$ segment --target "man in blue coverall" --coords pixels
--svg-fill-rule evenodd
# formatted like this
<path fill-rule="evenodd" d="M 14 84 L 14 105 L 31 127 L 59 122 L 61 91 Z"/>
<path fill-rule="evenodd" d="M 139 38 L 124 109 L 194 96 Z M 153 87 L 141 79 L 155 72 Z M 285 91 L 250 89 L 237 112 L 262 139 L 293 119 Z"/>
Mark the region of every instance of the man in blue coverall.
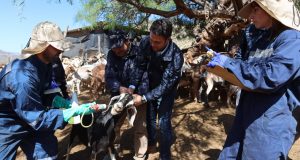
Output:
<path fill-rule="evenodd" d="M 237 159 L 274 160 L 283 159 L 287 159 L 288 153 L 293 143 L 296 132 L 296 122 L 291 112 L 296 108 L 300 106 L 300 61 L 299 57 L 300 45 L 300 28 L 299 24 L 294 22 L 299 22 L 299 12 L 293 1 L 285 0 L 255 0 L 239 11 L 239 15 L 244 18 L 249 18 L 252 24 L 245 29 L 245 40 L 241 47 L 240 54 L 240 59 L 232 59 L 220 54 L 214 52 L 214 56 L 208 64 L 209 67 L 220 66 L 232 72 L 245 87 L 241 92 L 239 104 L 237 106 L 235 119 L 231 130 L 227 138 L 223 149 L 219 157 L 220 160 Z"/>
<path fill-rule="evenodd" d="M 171 122 L 172 113 L 176 92 L 177 85 L 181 76 L 181 70 L 183 63 L 183 55 L 178 47 L 171 39 L 172 29 L 172 25 L 170 21 L 166 19 L 158 19 L 153 22 L 150 28 L 150 35 L 141 41 L 140 46 L 141 53 L 138 59 L 138 70 L 136 71 L 141 77 L 142 70 L 145 70 L 149 77 L 149 91 L 142 95 L 136 95 L 134 101 L 136 106 L 147 102 L 147 121 L 149 148 L 156 147 L 156 119 L 158 114 L 160 132 L 159 148 L 160 154 L 160 160 L 171 160 L 171 154 L 170 150 L 174 136 L 173 136 Z"/>
<path fill-rule="evenodd" d="M 115 96 L 123 93 L 127 93 L 131 94 L 136 93 L 142 94 L 146 93 L 148 88 L 147 79 L 146 75 L 144 75 L 141 85 L 135 85 L 137 84 L 134 80 L 136 61 L 137 54 L 139 53 L 139 48 L 135 45 L 131 43 L 124 33 L 120 32 L 117 32 L 110 36 L 110 50 L 107 57 L 107 64 L 105 70 L 105 77 L 106 87 L 111 94 L 111 96 Z M 146 106 L 142 106 L 137 108 L 137 114 L 133 125 L 134 129 L 134 145 L 135 155 L 132 159 L 140 160 L 144 160 L 146 156 L 147 147 L 148 143 L 147 139 L 146 118 Z M 115 143 L 115 147 L 119 152 L 120 142 L 120 129 L 124 121 L 126 115 L 120 115 L 115 117 L 118 122 L 115 127 L 116 137 Z M 136 89 L 135 86 L 139 86 Z"/>
<path fill-rule="evenodd" d="M 51 62 L 58 57 L 60 53 L 70 48 L 72 43 L 66 41 L 63 33 L 56 24 L 47 21 L 37 24 L 33 30 L 29 44 L 21 53 L 29 53 L 33 55 L 25 59 L 20 60 L 16 60 L 11 63 L 7 64 L 5 68 L 0 72 L 0 155 L 1 159 L 15 159 L 18 146 L 22 149 L 26 155 L 28 160 L 39 159 L 57 159 L 58 149 L 57 139 L 54 135 L 54 130 L 64 128 L 71 117 L 84 113 L 89 114 L 99 109 L 98 105 L 88 104 L 83 104 L 76 108 L 70 108 L 70 102 L 58 96 L 54 98 L 51 107 L 44 103 L 42 97 L 44 92 L 51 84 L 51 77 L 52 69 Z M 63 111 L 57 108 L 68 108 Z M 58 109 L 51 109 L 54 107 Z"/>

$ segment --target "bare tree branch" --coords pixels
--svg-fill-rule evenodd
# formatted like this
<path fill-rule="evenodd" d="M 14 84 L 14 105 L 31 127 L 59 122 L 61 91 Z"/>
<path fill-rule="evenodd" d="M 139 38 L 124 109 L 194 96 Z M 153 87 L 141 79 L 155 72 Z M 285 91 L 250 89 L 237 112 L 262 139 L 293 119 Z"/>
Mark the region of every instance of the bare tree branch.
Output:
<path fill-rule="evenodd" d="M 145 22 L 146 20 L 147 22 L 151 14 L 146 14 L 146 16 L 138 22 L 134 24 L 137 26 L 138 26 Z"/>
<path fill-rule="evenodd" d="M 176 4 L 176 9 L 171 11 L 165 11 L 151 8 L 143 6 L 139 1 L 131 0 L 116 0 L 121 3 L 126 3 L 131 5 L 135 7 L 140 11 L 146 13 L 159 15 L 167 18 L 179 15 L 179 14 L 183 14 L 190 18 L 197 18 L 202 19 L 208 16 L 212 18 L 214 17 L 223 18 L 231 18 L 235 15 L 232 13 L 227 12 L 229 11 L 219 10 L 208 11 L 202 10 L 195 10 L 191 9 L 185 4 L 183 0 L 174 0 L 175 6 Z M 200 4 L 205 2 L 201 0 L 200 0 L 193 0 L 193 2 Z"/>

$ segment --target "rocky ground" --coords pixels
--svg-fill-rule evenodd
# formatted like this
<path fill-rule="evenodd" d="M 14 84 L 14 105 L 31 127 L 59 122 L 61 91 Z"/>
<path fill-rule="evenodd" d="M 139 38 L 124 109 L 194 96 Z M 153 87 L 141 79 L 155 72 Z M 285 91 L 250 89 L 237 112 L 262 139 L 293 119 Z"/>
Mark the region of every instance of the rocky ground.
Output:
<path fill-rule="evenodd" d="M 174 132 L 176 136 L 176 140 L 172 147 L 172 156 L 174 160 L 215 160 L 219 155 L 228 132 L 233 121 L 235 109 L 230 107 L 225 107 L 224 105 L 213 102 L 212 101 L 210 109 L 205 107 L 199 103 L 192 102 L 186 99 L 177 99 L 174 108 L 173 117 L 172 119 Z M 124 155 L 123 160 L 128 160 L 132 159 L 133 153 L 133 148 L 132 129 L 129 129 L 128 124 L 125 123 L 122 128 L 123 133 L 121 141 L 122 149 Z M 66 129 L 56 132 L 59 142 L 60 159 L 65 159 L 65 155 L 71 126 L 67 126 Z M 88 159 L 88 149 L 83 144 L 75 143 L 71 150 L 69 160 L 83 160 Z M 289 154 L 289 158 L 293 160 L 300 160 L 300 139 L 297 139 Z M 84 92 L 80 98 L 83 102 L 89 100 L 89 96 L 88 92 Z M 159 155 L 157 152 L 149 155 L 148 160 L 157 160 Z M 100 100 L 101 104 L 107 102 L 108 99 L 106 95 L 103 100 Z M 20 152 L 17 159 L 25 159 L 21 152 Z"/>

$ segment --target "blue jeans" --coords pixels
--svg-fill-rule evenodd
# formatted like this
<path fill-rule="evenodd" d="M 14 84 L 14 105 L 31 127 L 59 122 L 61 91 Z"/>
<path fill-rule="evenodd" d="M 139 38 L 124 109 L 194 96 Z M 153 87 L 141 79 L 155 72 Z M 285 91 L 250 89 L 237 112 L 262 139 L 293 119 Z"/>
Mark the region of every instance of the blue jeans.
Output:
<path fill-rule="evenodd" d="M 159 143 L 160 160 L 170 160 L 171 158 L 171 153 L 170 149 L 172 144 L 173 138 L 171 120 L 172 114 L 172 110 L 174 103 L 175 96 L 175 92 L 173 92 L 161 97 L 157 101 L 152 101 L 148 102 L 147 113 L 147 124 L 148 138 L 149 146 L 157 144 L 156 143 L 156 135 L 157 137 L 156 128 L 156 119 L 158 115 L 158 121 L 160 130 L 159 131 L 159 138 L 160 136 Z"/>

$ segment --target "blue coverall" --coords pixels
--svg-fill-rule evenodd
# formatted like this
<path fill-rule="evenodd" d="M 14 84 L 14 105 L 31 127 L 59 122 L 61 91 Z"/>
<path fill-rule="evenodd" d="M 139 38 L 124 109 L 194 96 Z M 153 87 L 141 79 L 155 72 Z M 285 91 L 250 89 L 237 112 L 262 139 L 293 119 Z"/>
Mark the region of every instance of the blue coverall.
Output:
<path fill-rule="evenodd" d="M 56 58 L 51 64 L 52 64 L 52 78 L 57 84 L 60 89 L 61 89 L 62 95 L 65 98 L 70 98 L 68 94 L 66 84 L 67 86 L 66 79 L 65 71 L 64 69 L 61 61 L 60 58 Z"/>
<path fill-rule="evenodd" d="M 258 30 L 251 24 L 245 31 L 245 42 L 241 47 L 241 59 L 230 59 L 225 62 L 224 67 L 233 73 L 242 83 L 246 87 L 253 91 L 248 91 L 242 90 L 239 105 L 237 106 L 235 119 L 231 130 L 227 138 L 223 149 L 219 157 L 220 160 L 237 159 L 250 160 L 268 160 L 287 159 L 288 153 L 293 143 L 296 132 L 296 122 L 292 115 L 293 109 L 299 106 L 300 94 L 300 32 L 292 29 L 284 29 L 279 35 L 272 38 L 272 34 L 271 30 Z"/>
<path fill-rule="evenodd" d="M 156 145 L 156 122 L 157 114 L 159 119 L 160 133 L 160 159 L 165 160 L 170 160 L 171 158 L 170 148 L 172 144 L 173 136 L 171 122 L 171 118 L 177 86 L 181 76 L 181 70 L 183 63 L 183 55 L 177 45 L 171 41 L 169 43 L 163 51 L 159 53 L 153 51 L 150 45 L 150 40 L 149 36 L 141 41 L 140 45 L 141 53 L 138 59 L 138 69 L 137 74 L 144 73 L 139 70 L 145 70 L 149 77 L 149 92 L 144 94 L 146 98 L 148 103 L 147 112 L 147 121 L 148 137 L 149 145 Z"/>
<path fill-rule="evenodd" d="M 66 124 L 63 118 L 63 112 L 58 109 L 53 109 L 47 110 L 47 107 L 43 103 L 41 99 L 44 91 L 48 86 L 51 80 L 51 64 L 47 65 L 38 59 L 36 55 L 34 55 L 26 59 L 14 61 L 11 67 L 11 72 L 8 64 L 0 73 L 0 155 L 1 159 L 15 159 L 17 149 L 19 145 L 26 155 L 28 160 L 39 159 L 57 159 L 58 149 L 56 136 L 55 138 L 54 134 L 55 129 L 62 129 Z"/>
<path fill-rule="evenodd" d="M 46 106 L 51 106 L 53 100 L 55 96 L 60 96 L 66 99 L 68 99 L 70 98 L 67 91 L 66 82 L 66 78 L 65 71 L 63 67 L 62 63 L 59 57 L 57 57 L 52 63 L 51 61 L 52 69 L 52 73 L 51 78 L 52 80 L 48 87 L 45 91 L 43 97 L 42 95 L 42 100 Z"/>

